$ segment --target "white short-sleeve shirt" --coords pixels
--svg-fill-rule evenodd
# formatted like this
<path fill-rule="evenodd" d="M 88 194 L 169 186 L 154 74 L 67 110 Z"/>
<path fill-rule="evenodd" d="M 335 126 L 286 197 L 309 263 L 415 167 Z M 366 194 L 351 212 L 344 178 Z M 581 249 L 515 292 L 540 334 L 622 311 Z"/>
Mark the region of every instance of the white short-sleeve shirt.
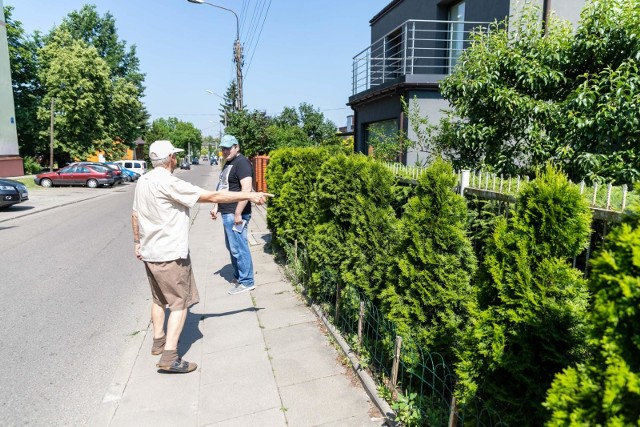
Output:
<path fill-rule="evenodd" d="M 140 177 L 136 185 L 133 206 L 133 211 L 137 213 L 140 232 L 141 256 L 144 261 L 155 262 L 164 262 L 187 258 L 189 252 L 188 239 L 190 224 L 189 208 L 194 206 L 201 194 L 206 190 L 173 176 L 168 170 L 158 167 Z"/>

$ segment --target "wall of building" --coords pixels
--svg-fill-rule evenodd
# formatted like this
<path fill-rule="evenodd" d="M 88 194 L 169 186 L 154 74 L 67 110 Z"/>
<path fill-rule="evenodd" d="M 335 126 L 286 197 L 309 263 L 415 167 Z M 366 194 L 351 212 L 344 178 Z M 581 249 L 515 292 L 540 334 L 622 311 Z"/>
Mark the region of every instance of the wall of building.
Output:
<path fill-rule="evenodd" d="M 555 13 L 563 19 L 569 20 L 574 26 L 578 25 L 580 14 L 586 3 L 586 0 L 546 0 L 547 4 L 551 11 Z M 510 16 L 517 16 L 519 11 L 523 5 L 523 1 L 512 0 L 510 7 Z M 542 9 L 545 0 L 528 0 L 530 1 L 538 6 Z"/>
<path fill-rule="evenodd" d="M 9 59 L 6 25 L 3 10 L 3 2 L 0 0 L 0 176 L 15 176 L 23 174 L 23 164 L 22 160 L 19 156 L 19 150 L 15 117 L 15 113 L 12 82 Z"/>
<path fill-rule="evenodd" d="M 411 20 L 449 20 L 448 14 L 449 8 L 457 2 L 456 0 L 403 0 L 386 13 L 371 23 L 371 44 L 378 40 L 406 21 Z M 465 7 L 465 20 L 477 22 L 492 22 L 495 20 L 502 20 L 508 16 L 510 9 L 510 0 L 467 0 Z"/>
<path fill-rule="evenodd" d="M 437 125 L 445 115 L 443 111 L 449 108 L 449 103 L 441 96 L 439 92 L 433 91 L 428 92 L 420 91 L 418 92 L 409 92 L 407 96 L 410 101 L 410 108 L 417 104 L 418 109 L 421 117 L 427 117 L 430 124 Z M 413 165 L 417 162 L 421 163 L 428 160 L 428 154 L 418 150 L 407 151 L 406 162 L 407 165 Z M 417 141 L 417 136 L 413 129 L 412 123 L 408 122 L 407 135 L 410 140 Z"/>

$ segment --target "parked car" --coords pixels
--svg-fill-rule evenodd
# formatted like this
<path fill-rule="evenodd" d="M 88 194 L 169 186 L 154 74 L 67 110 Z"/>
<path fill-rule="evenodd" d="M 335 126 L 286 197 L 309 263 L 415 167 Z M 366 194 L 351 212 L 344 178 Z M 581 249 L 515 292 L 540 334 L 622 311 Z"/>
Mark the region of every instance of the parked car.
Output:
<path fill-rule="evenodd" d="M 97 164 L 73 164 L 54 172 L 49 172 L 36 175 L 33 182 L 44 187 L 51 187 L 56 185 L 69 186 L 77 185 L 93 188 L 104 185 L 114 186 L 115 180 L 115 174 L 113 169 Z"/>
<path fill-rule="evenodd" d="M 141 175 L 131 170 L 124 168 L 121 169 L 125 181 L 130 182 L 135 182 L 140 176 Z"/>
<path fill-rule="evenodd" d="M 146 171 L 147 167 L 146 162 L 142 160 L 118 160 L 113 162 L 116 163 L 123 167 L 139 174 L 139 175 L 143 175 Z"/>
<path fill-rule="evenodd" d="M 193 157 L 192 158 L 192 164 L 194 165 L 198 165 L 199 163 L 199 158 L 195 156 Z"/>
<path fill-rule="evenodd" d="M 187 158 L 184 158 L 180 164 L 180 168 L 182 169 L 186 169 L 188 170 L 192 167 L 191 166 Z"/>
<path fill-rule="evenodd" d="M 18 181 L 2 178 L 0 181 L 0 208 L 8 207 L 20 203 L 29 199 L 27 187 Z"/>
<path fill-rule="evenodd" d="M 114 179 L 114 185 L 122 184 L 124 180 L 121 170 L 119 166 L 114 164 L 109 164 L 105 162 L 78 162 L 73 164 L 82 165 L 87 165 L 94 166 L 100 168 L 100 167 L 105 168 L 112 170 Z"/>

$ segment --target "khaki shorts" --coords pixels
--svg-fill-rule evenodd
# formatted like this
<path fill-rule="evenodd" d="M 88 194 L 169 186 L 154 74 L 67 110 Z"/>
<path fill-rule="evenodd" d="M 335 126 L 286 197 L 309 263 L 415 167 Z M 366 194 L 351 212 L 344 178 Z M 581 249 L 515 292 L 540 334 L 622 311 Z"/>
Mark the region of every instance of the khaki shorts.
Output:
<path fill-rule="evenodd" d="M 154 303 L 163 307 L 168 306 L 171 311 L 186 309 L 199 302 L 199 295 L 191 265 L 190 256 L 185 259 L 179 259 L 167 262 L 145 262 L 145 266 L 149 282 Z"/>

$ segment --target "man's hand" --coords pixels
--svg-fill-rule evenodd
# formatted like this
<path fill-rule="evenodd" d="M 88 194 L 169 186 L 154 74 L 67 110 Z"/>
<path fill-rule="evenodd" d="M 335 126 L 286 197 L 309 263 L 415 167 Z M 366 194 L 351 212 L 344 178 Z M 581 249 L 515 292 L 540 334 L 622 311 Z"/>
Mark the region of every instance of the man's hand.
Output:
<path fill-rule="evenodd" d="M 216 219 L 217 221 L 217 209 L 212 209 L 210 212 L 211 219 L 215 221 Z"/>
<path fill-rule="evenodd" d="M 137 259 L 142 260 L 142 257 L 140 251 L 140 247 L 141 247 L 140 243 L 134 243 L 134 253 Z"/>
<path fill-rule="evenodd" d="M 267 199 L 267 198 L 274 197 L 274 195 L 270 193 L 256 192 L 254 192 L 250 194 L 252 195 L 251 202 L 255 203 L 257 205 L 261 205 L 265 203 Z"/>

